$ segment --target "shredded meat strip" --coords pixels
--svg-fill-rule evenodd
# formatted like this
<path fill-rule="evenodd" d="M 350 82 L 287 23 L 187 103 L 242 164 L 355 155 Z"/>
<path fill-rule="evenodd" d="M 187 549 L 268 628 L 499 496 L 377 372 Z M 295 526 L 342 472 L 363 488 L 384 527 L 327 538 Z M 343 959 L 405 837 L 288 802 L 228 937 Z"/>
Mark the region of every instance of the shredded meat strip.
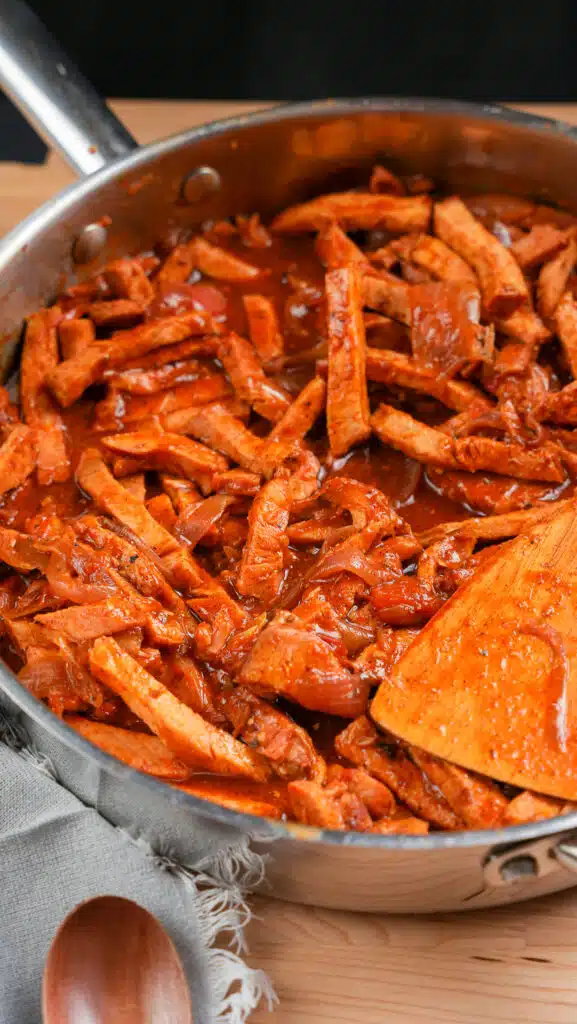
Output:
<path fill-rule="evenodd" d="M 0 388 L 0 654 L 29 692 L 97 748 L 185 793 L 239 812 L 298 822 L 300 826 L 394 837 L 541 821 L 575 808 L 571 801 L 542 794 L 525 776 L 521 792 L 436 757 L 426 749 L 402 741 L 375 725 L 380 700 L 443 622 L 513 550 L 530 543 L 531 529 L 557 515 L 572 518 L 577 467 L 577 217 L 553 206 L 506 194 L 453 195 L 423 174 L 404 175 L 379 163 L 354 190 L 315 195 L 294 182 L 295 203 L 264 222 L 255 211 L 168 231 L 141 254 L 121 254 L 86 274 L 26 319 L 19 388 Z M 530 633 L 525 650 L 539 654 L 548 672 L 550 750 L 569 755 L 571 639 L 531 610 L 532 593 L 525 594 L 519 634 Z M 508 720 L 511 744 L 525 742 L 515 704 Z M 503 601 L 497 577 L 488 600 Z"/>

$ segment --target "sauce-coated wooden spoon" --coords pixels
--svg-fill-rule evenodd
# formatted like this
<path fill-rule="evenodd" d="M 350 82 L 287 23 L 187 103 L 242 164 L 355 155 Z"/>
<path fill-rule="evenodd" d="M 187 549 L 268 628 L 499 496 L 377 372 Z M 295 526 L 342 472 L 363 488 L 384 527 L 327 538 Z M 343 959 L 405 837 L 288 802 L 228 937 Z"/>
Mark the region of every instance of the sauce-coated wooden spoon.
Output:
<path fill-rule="evenodd" d="M 565 800 L 577 801 L 577 498 L 567 502 L 546 521 L 499 548 L 494 559 L 481 568 L 426 625 L 381 684 L 371 708 L 372 717 L 380 726 L 427 752 L 500 781 Z"/>
<path fill-rule="evenodd" d="M 115 896 L 101 896 L 81 904 L 63 921 L 50 947 L 43 978 L 42 1005 L 44 1024 L 180 1024 L 193 1024 L 189 990 L 180 958 L 166 931 L 153 915 L 132 901 Z"/>

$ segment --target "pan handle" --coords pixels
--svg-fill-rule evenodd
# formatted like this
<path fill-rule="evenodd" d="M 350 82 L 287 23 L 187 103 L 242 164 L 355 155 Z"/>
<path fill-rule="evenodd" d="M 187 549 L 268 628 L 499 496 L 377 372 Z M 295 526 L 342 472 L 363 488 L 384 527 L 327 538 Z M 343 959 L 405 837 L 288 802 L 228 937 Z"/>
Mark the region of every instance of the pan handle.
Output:
<path fill-rule="evenodd" d="M 485 857 L 483 863 L 483 871 L 486 884 L 492 888 L 526 882 L 533 878 L 541 878 L 559 869 L 560 865 L 568 871 L 577 874 L 577 830 L 574 828 L 567 831 L 551 833 L 541 837 L 523 842 L 503 844 L 492 848 Z"/>
<path fill-rule="evenodd" d="M 137 143 L 95 90 L 70 60 L 33 11 L 21 0 L 0 0 L 0 85 L 39 134 L 51 145 L 57 148 L 78 175 L 89 175 L 137 147 Z"/>

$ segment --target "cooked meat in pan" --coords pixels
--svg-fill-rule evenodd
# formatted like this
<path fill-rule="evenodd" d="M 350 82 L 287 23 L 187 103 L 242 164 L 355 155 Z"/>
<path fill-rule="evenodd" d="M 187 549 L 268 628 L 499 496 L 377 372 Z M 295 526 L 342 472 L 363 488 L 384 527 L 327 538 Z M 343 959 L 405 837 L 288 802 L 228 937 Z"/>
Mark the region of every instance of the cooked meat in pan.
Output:
<path fill-rule="evenodd" d="M 577 475 L 577 220 L 546 206 L 497 195 L 463 197 L 435 192 L 426 178 L 417 194 L 403 178 L 379 166 L 364 189 L 323 195 L 280 212 L 267 227 L 256 214 L 208 224 L 153 252 L 118 258 L 87 280 L 71 286 L 26 322 L 20 374 L 0 398 L 0 618 L 2 656 L 26 688 L 95 746 L 166 783 L 229 808 L 324 828 L 394 835 L 518 824 L 566 812 L 573 804 L 548 794 L 503 785 L 384 732 L 371 717 L 371 700 L 429 623 L 517 538 L 571 504 Z"/>

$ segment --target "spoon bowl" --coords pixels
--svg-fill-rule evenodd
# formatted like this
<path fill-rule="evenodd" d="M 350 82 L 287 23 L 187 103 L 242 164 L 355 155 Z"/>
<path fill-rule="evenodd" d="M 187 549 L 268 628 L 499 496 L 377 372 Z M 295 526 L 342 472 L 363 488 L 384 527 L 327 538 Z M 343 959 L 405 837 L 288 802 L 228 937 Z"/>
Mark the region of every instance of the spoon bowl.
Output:
<path fill-rule="evenodd" d="M 130 900 L 114 896 L 101 896 L 80 904 L 64 920 L 53 939 L 45 966 L 42 991 L 43 1024 L 145 1024 L 193 1024 L 189 990 L 180 958 L 166 930 L 151 913 Z"/>

